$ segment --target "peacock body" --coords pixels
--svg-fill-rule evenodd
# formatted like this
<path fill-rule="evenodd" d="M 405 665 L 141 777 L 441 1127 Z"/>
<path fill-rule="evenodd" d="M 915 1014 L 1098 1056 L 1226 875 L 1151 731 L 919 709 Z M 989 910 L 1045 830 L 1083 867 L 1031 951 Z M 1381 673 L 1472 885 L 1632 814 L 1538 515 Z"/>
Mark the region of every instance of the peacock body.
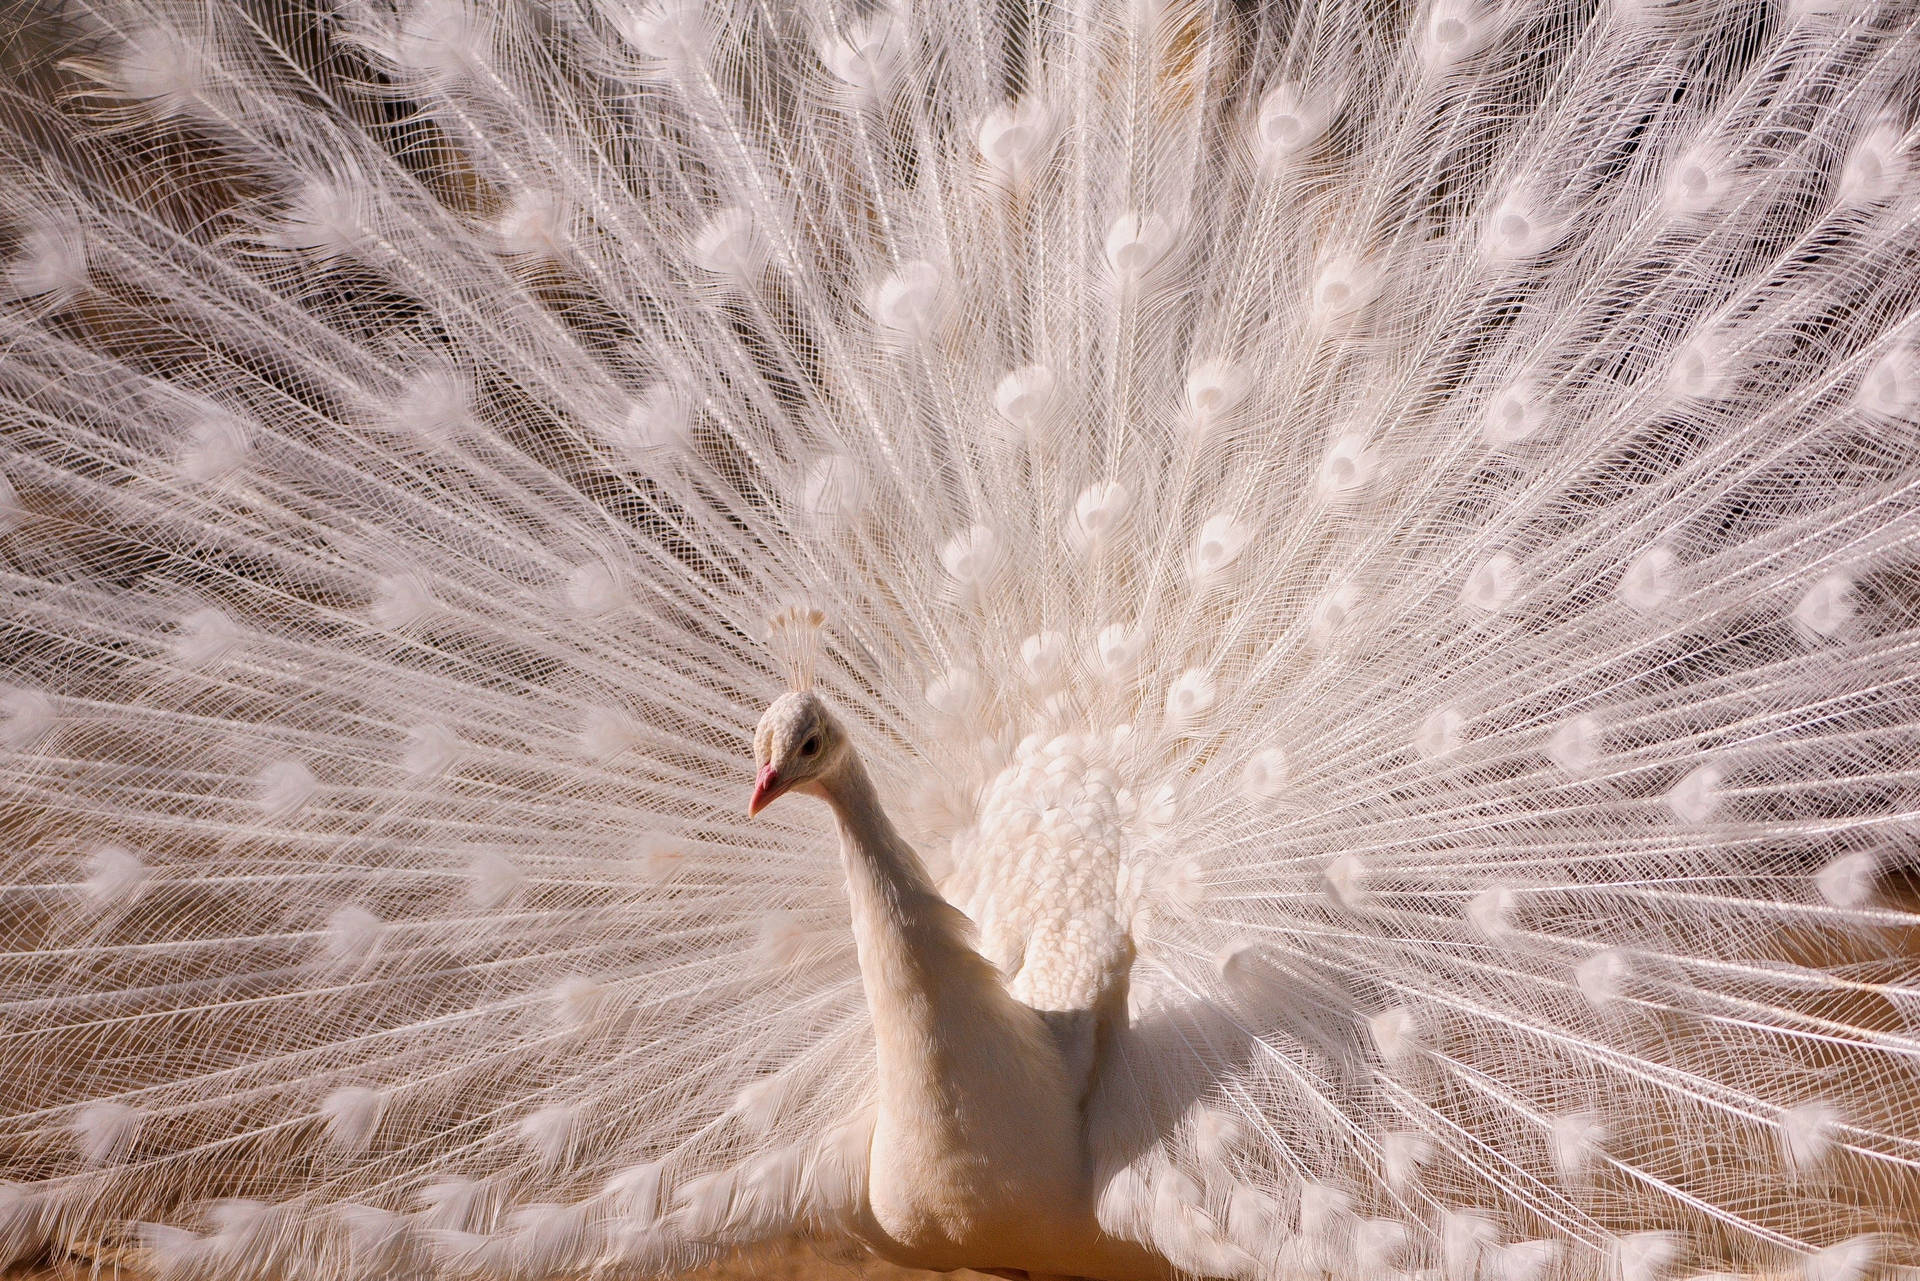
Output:
<path fill-rule="evenodd" d="M 191 1280 L 665 1274 L 736 1245 L 798 1234 L 858 1241 L 913 1263 L 1097 1275 L 1647 1281 L 1715 1271 L 1839 1281 L 1920 1264 L 1920 904 L 1920 9 L 1910 0 L 1124 0 L 892 3 L 63 0 L 0 20 L 0 1264 L 68 1252 Z M 810 727 L 848 771 L 749 820 L 755 766 L 792 781 Z"/>

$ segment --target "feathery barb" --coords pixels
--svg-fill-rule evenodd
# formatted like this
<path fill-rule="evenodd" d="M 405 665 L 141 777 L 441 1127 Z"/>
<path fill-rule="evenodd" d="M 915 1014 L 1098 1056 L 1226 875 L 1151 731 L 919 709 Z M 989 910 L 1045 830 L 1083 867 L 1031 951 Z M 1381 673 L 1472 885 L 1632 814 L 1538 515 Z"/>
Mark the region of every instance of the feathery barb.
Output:
<path fill-rule="evenodd" d="M 777 612 L 767 621 L 768 645 L 786 676 L 788 689 L 803 692 L 812 690 L 824 636 L 826 617 L 824 611 L 805 605 L 792 605 Z"/>
<path fill-rule="evenodd" d="M 1920 1262 L 1920 152 L 1920 4 L 1913 0 L 957 0 L 504 0 L 49 0 L 0 12 L 0 1265 L 68 1251 L 175 1279 L 663 1275 L 741 1244 L 800 1234 L 872 1240 L 869 1154 L 882 1083 L 839 845 L 822 807 L 795 799 L 748 823 L 752 725 L 787 680 L 833 709 L 889 817 L 1017 1000 L 1040 1011 L 1076 1094 L 1097 1222 L 1156 1266 L 1209 1276 L 1658 1281 L 1715 1272 L 1847 1281 Z M 939 1027 L 932 1063 L 964 1059 L 966 1029 Z"/>

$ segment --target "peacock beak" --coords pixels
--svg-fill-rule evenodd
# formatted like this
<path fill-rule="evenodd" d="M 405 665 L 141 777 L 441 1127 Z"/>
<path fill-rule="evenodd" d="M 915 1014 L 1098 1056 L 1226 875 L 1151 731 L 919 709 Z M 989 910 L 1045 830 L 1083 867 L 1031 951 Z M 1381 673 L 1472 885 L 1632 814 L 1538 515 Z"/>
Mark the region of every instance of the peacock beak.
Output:
<path fill-rule="evenodd" d="M 758 773 L 749 804 L 748 815 L 752 818 L 783 790 L 783 783 L 772 763 L 762 767 Z"/>

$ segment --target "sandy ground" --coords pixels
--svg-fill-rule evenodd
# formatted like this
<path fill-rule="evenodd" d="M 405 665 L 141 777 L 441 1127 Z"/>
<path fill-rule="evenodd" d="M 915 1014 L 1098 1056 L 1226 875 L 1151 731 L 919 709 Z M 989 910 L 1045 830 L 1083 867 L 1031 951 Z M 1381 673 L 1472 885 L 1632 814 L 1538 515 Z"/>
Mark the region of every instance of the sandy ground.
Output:
<path fill-rule="evenodd" d="M 680 1281 L 853 1281 L 922 1281 L 944 1275 L 974 1281 L 988 1281 L 972 1271 L 942 1274 L 896 1266 L 867 1256 L 828 1257 L 804 1242 L 774 1248 L 740 1254 L 695 1272 L 684 1274 Z"/>

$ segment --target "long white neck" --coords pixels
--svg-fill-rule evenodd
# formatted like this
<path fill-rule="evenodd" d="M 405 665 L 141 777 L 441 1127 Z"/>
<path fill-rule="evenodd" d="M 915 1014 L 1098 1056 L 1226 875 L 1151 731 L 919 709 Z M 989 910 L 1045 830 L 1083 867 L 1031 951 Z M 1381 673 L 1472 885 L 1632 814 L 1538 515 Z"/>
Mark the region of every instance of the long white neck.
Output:
<path fill-rule="evenodd" d="M 1011 997 L 999 972 L 971 946 L 968 919 L 939 894 L 919 859 L 890 823 L 858 758 L 852 755 L 818 787 L 839 821 L 859 962 L 875 1033 L 880 1099 L 868 1174 L 876 1248 L 940 1270 L 975 1261 L 979 1242 L 1020 1243 L 1037 1258 L 1064 1242 L 1083 1242 L 1093 1234 L 1077 1086 L 1071 1085 L 1061 1054 L 1039 1014 Z"/>
<path fill-rule="evenodd" d="M 843 766 L 821 780 L 821 791 L 839 822 L 860 969 L 876 1034 L 883 1107 L 893 1111 L 937 1105 L 931 1116 L 951 1115 L 961 1101 L 953 1096 L 964 1087 L 956 1050 L 971 1056 L 970 1038 L 990 1036 L 1033 1015 L 1007 994 L 1000 975 L 970 944 L 967 918 L 940 895 L 918 856 L 892 825 L 860 760 L 850 753 Z"/>

